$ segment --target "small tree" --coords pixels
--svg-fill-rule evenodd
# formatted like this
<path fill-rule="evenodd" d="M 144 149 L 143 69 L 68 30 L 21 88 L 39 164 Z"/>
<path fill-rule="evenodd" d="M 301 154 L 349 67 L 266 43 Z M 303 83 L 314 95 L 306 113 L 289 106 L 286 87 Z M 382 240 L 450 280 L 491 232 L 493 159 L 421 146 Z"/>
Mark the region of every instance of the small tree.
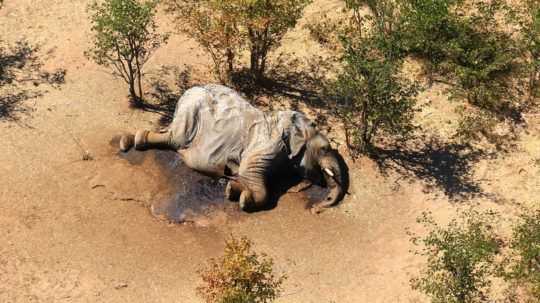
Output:
<path fill-rule="evenodd" d="M 297 20 L 301 17 L 304 7 L 312 1 L 310 0 L 252 0 L 248 1 L 244 1 L 245 5 L 243 9 L 243 25 L 247 33 L 250 56 L 250 69 L 251 73 L 257 81 L 261 81 L 264 77 L 269 52 L 279 46 L 283 37 L 289 28 L 293 28 L 296 24 Z"/>
<path fill-rule="evenodd" d="M 493 131 L 503 122 L 508 122 L 510 130 L 514 130 L 512 122 L 519 121 L 520 101 L 517 97 L 519 90 L 517 69 L 520 53 L 513 35 L 505 30 L 499 16 L 507 11 L 501 0 L 484 1 L 480 0 L 467 1 L 459 0 L 400 0 L 400 8 L 401 38 L 403 47 L 408 53 L 424 59 L 426 70 L 430 80 L 449 84 L 450 97 L 467 102 L 471 106 L 461 107 L 462 119 L 457 135 L 466 141 L 476 141 L 482 137 L 491 143 L 497 145 L 503 137 L 510 138 L 514 135 L 501 136 Z"/>
<path fill-rule="evenodd" d="M 520 34 L 519 43 L 518 43 L 525 53 L 525 69 L 527 81 L 528 102 L 528 106 L 535 105 L 535 101 L 540 95 L 540 2 L 536 0 L 525 0 L 522 5 L 518 6 L 510 11 L 510 21 L 518 26 Z"/>
<path fill-rule="evenodd" d="M 345 59 L 346 66 L 336 82 L 335 87 L 338 100 L 338 109 L 345 126 L 348 146 L 354 154 L 368 151 L 373 144 L 374 137 L 382 133 L 399 136 L 404 136 L 411 132 L 414 128 L 412 121 L 414 117 L 417 91 L 417 86 L 398 76 L 396 62 L 384 59 L 370 57 L 367 49 L 356 49 L 348 50 Z"/>
<path fill-rule="evenodd" d="M 241 9 L 239 1 L 205 0 L 201 1 L 185 0 L 166 0 L 167 11 L 175 15 L 179 30 L 197 41 L 212 58 L 214 65 L 214 72 L 221 82 L 225 83 L 229 82 L 239 55 L 245 44 L 240 28 L 240 13 Z"/>
<path fill-rule="evenodd" d="M 215 66 L 214 71 L 222 82 L 229 82 L 234 71 L 235 65 L 240 58 L 243 50 L 249 50 L 251 76 L 258 80 L 262 79 L 267 66 L 268 53 L 277 47 L 287 30 L 294 26 L 302 14 L 302 10 L 312 0 L 206 0 L 202 1 L 186 0 L 166 0 L 168 11 L 175 15 L 180 31 L 195 39 L 211 56 Z"/>
<path fill-rule="evenodd" d="M 487 294 L 491 285 L 490 276 L 494 271 L 493 261 L 495 256 L 499 251 L 499 242 L 491 226 L 495 219 L 495 213 L 491 212 L 481 213 L 477 211 L 472 210 L 461 213 L 459 220 L 454 219 L 445 227 L 438 225 L 431 216 L 425 213 L 417 220 L 429 230 L 427 235 L 423 237 L 412 235 L 411 240 L 413 244 L 423 246 L 416 253 L 427 258 L 426 267 L 419 276 L 411 280 L 411 285 L 413 289 L 421 291 L 431 298 L 431 302 L 438 303 L 462 303 L 487 302 Z"/>
<path fill-rule="evenodd" d="M 157 32 L 157 27 L 154 19 L 157 1 L 153 0 L 142 2 L 135 0 L 106 0 L 101 3 L 95 2 L 89 6 L 92 16 L 92 30 L 94 34 L 94 46 L 86 52 L 86 55 L 100 65 L 113 68 L 114 74 L 120 76 L 129 86 L 129 93 L 132 100 L 137 104 L 143 101 L 142 74 L 143 67 L 151 55 L 162 43 L 166 42 L 168 36 Z"/>
<path fill-rule="evenodd" d="M 264 254 L 258 254 L 252 251 L 253 242 L 244 237 L 239 239 L 232 236 L 226 241 L 225 251 L 224 256 L 219 259 L 211 259 L 207 267 L 199 271 L 202 279 L 203 283 L 197 290 L 200 296 L 208 303 L 264 303 L 271 302 L 277 298 L 281 292 L 281 286 L 286 277 L 283 275 L 276 276 L 273 271 L 273 260 Z"/>
<path fill-rule="evenodd" d="M 505 278 L 519 288 L 523 289 L 528 297 L 526 302 L 535 303 L 540 302 L 540 209 L 527 211 L 521 215 L 520 219 L 513 229 L 513 234 L 510 243 L 511 253 L 507 261 L 509 265 L 507 272 L 504 274 Z"/>
<path fill-rule="evenodd" d="M 348 1 L 348 5 L 352 8 L 355 13 L 350 26 L 346 27 L 342 30 L 341 37 L 344 53 L 342 61 L 344 67 L 333 86 L 335 97 L 338 101 L 337 109 L 345 125 L 347 143 L 353 154 L 369 151 L 375 137 L 381 133 L 403 137 L 410 133 L 415 128 L 412 122 L 416 110 L 416 96 L 418 92 L 418 85 L 407 80 L 399 75 L 402 64 L 399 45 L 396 44 L 393 27 L 392 1 L 371 1 L 371 9 L 376 11 L 373 16 L 360 17 L 359 10 L 363 1 Z"/>

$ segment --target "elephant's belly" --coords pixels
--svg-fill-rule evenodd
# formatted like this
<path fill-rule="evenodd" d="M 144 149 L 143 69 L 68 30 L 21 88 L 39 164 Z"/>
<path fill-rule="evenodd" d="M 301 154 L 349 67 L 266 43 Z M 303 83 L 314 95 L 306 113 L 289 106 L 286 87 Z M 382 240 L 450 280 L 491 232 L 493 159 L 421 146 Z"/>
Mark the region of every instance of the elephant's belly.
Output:
<path fill-rule="evenodd" d="M 221 161 L 220 159 L 212 158 L 211 155 L 196 148 L 190 148 L 188 149 L 179 150 L 179 154 L 181 155 L 184 162 L 188 167 L 201 173 L 208 176 L 215 177 L 220 177 L 224 176 L 225 166 L 226 165 L 225 161 Z"/>

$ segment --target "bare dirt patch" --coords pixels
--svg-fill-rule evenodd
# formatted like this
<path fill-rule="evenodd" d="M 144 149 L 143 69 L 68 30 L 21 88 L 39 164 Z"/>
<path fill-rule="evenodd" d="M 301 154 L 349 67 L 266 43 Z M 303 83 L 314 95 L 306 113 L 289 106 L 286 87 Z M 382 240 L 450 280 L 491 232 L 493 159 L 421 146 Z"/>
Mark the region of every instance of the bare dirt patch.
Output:
<path fill-rule="evenodd" d="M 392 161 L 397 167 L 390 167 L 384 175 L 375 161 L 364 158 L 354 162 L 347 158 L 350 170 L 350 193 L 340 206 L 315 217 L 305 207 L 318 196 L 317 191 L 283 195 L 273 210 L 246 214 L 239 212 L 236 204 L 223 202 L 223 183 L 195 174 L 181 165 L 174 153 L 155 152 L 120 154 L 111 139 L 123 132 L 141 128 L 157 128 L 168 106 L 152 111 L 133 110 L 128 105 L 124 83 L 82 56 L 90 41 L 86 1 L 60 1 L 6 0 L 0 12 L 0 29 L 6 43 L 14 43 L 23 37 L 41 46 L 37 54 L 47 70 L 66 69 L 65 84 L 21 104 L 31 109 L 31 114 L 21 116 L 20 122 L 0 121 L 0 244 L 0 302 L 201 302 L 194 293 L 198 280 L 196 269 L 207 259 L 221 254 L 223 241 L 231 232 L 251 238 L 259 249 L 274 257 L 278 268 L 289 275 L 281 302 L 408 302 L 421 299 L 408 285 L 409 276 L 418 270 L 421 260 L 409 253 L 411 247 L 404 229 L 419 230 L 414 220 L 422 211 L 430 210 L 441 223 L 454 214 L 454 209 L 474 203 L 512 213 L 517 203 L 533 206 L 540 194 L 540 154 L 539 115 L 527 117 L 531 129 L 519 142 L 517 150 L 503 157 L 474 159 L 436 149 L 421 149 L 416 152 L 397 151 Z M 181 35 L 173 35 L 168 45 L 160 49 L 148 63 L 148 71 L 159 77 L 163 66 L 192 67 L 195 80 L 210 82 L 209 61 L 194 42 Z M 300 29 L 288 34 L 283 50 L 311 50 L 304 32 Z M 475 191 L 497 194 L 497 200 L 488 195 L 466 197 L 457 203 L 451 201 L 449 193 L 463 186 L 473 185 Z M 441 105 L 442 113 L 423 117 L 426 126 L 447 122 L 450 113 Z M 319 0 L 306 11 L 311 13 L 320 9 L 337 9 L 339 1 Z M 446 104 L 439 92 L 425 93 L 435 104 Z M 162 91 L 162 100 L 169 101 L 181 91 Z M 168 224 L 188 219 L 190 215 L 194 224 Z M 160 16 L 160 24 L 168 24 L 167 16 Z M 305 105 L 299 97 L 297 104 L 302 109 Z M 203 197 L 201 205 L 194 197 Z"/>

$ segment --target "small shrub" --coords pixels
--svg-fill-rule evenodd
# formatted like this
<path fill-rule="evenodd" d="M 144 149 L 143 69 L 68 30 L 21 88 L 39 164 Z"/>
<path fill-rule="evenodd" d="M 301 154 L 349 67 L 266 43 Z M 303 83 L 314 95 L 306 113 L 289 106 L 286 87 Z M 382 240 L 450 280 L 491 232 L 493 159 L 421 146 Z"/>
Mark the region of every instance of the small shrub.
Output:
<path fill-rule="evenodd" d="M 521 214 L 520 219 L 513 229 L 513 234 L 510 243 L 511 253 L 508 262 L 509 266 L 508 270 L 505 274 L 506 279 L 514 284 L 518 288 L 523 289 L 528 303 L 540 302 L 540 210 L 537 209 Z"/>
<path fill-rule="evenodd" d="M 411 285 L 413 289 L 423 292 L 435 303 L 447 303 L 454 302 L 458 303 L 487 302 L 487 295 L 491 286 L 490 276 L 495 270 L 493 263 L 495 255 L 499 253 L 499 243 L 491 225 L 495 219 L 495 214 L 491 212 L 481 213 L 477 211 L 471 210 L 461 214 L 459 219 L 454 219 L 446 226 L 439 226 L 430 215 L 424 213 L 417 221 L 423 224 L 429 231 L 427 235 L 423 237 L 412 235 L 411 240 L 414 245 L 422 247 L 416 253 L 427 258 L 426 267 L 419 276 L 411 280 Z"/>
<path fill-rule="evenodd" d="M 102 3 L 94 2 L 88 7 L 91 13 L 92 29 L 94 33 L 94 46 L 85 54 L 99 65 L 112 68 L 115 75 L 120 76 L 129 86 L 129 93 L 133 102 L 138 103 L 143 101 L 142 74 L 143 67 L 151 55 L 162 43 L 166 42 L 168 36 L 157 32 L 157 27 L 154 19 L 157 4 L 156 0 L 141 2 L 137 0 L 106 0 Z"/>
<path fill-rule="evenodd" d="M 326 14 L 322 14 L 317 16 L 304 25 L 304 28 L 308 30 L 311 38 L 324 47 L 332 51 L 337 51 L 340 47 L 340 42 L 336 34 L 340 32 L 344 26 L 343 20 L 336 20 L 332 19 Z"/>
<path fill-rule="evenodd" d="M 239 1 L 203 0 L 205 1 L 179 0 L 166 0 L 167 11 L 174 15 L 179 30 L 197 41 L 212 58 L 214 65 L 214 72 L 221 82 L 225 83 L 229 82 L 240 53 L 245 46 L 245 40 L 240 30 L 240 13 L 241 9 Z"/>
<path fill-rule="evenodd" d="M 294 27 L 297 21 L 302 15 L 303 10 L 312 0 L 252 0 L 250 1 L 244 1 L 245 5 L 243 11 L 243 24 L 247 33 L 250 56 L 250 71 L 254 78 L 258 81 L 262 80 L 266 69 L 268 56 L 269 52 L 279 46 L 284 35 L 289 29 Z"/>
<path fill-rule="evenodd" d="M 199 295 L 208 303 L 264 303 L 271 302 L 277 298 L 280 294 L 282 284 L 286 278 L 284 275 L 275 275 L 273 269 L 273 260 L 264 254 L 258 254 L 252 250 L 253 243 L 245 237 L 239 239 L 232 236 L 226 242 L 225 251 L 224 256 L 219 259 L 211 259 L 207 267 L 199 272 L 204 284 L 197 288 Z"/>
<path fill-rule="evenodd" d="M 485 110 L 480 109 L 465 105 L 457 107 L 457 111 L 461 116 L 455 136 L 456 139 L 467 145 L 472 146 L 479 144 L 481 145 L 485 143 L 491 144 L 498 151 L 507 151 L 514 146 L 516 135 L 515 131 L 501 130 L 503 126 L 508 127 L 512 127 L 511 123 L 504 125 L 495 117 Z"/>
<path fill-rule="evenodd" d="M 481 121 L 519 121 L 521 106 L 519 98 L 519 81 L 515 80 L 519 73 L 518 64 L 520 52 L 512 35 L 502 29 L 498 16 L 505 14 L 507 10 L 500 0 L 480 1 L 446 0 L 403 0 L 401 7 L 401 34 L 402 44 L 407 52 L 423 59 L 426 64 L 426 71 L 431 81 L 439 81 L 450 85 L 450 98 L 466 101 L 476 108 L 475 113 L 481 116 Z M 486 139 L 497 138 L 496 134 L 488 134 L 485 129 L 476 135 L 487 134 Z M 471 133 L 471 129 L 459 129 L 460 133 Z M 469 124 L 466 120 L 459 125 L 465 126 Z M 465 115 L 464 120 L 471 115 Z"/>
<path fill-rule="evenodd" d="M 202 1 L 184 0 L 167 0 L 168 11 L 174 14 L 179 26 L 179 30 L 198 41 L 211 56 L 215 67 L 214 71 L 222 82 L 230 82 L 237 62 L 241 59 L 242 51 L 248 49 L 250 61 L 250 73 L 256 80 L 260 80 L 264 77 L 269 52 L 279 46 L 282 39 L 287 30 L 295 26 L 297 21 L 301 17 L 304 7 L 312 0 L 279 0 L 275 1 L 263 0 L 229 0 L 225 1 L 219 0 L 206 0 Z"/>
<path fill-rule="evenodd" d="M 537 100 L 540 96 L 540 2 L 536 0 L 526 0 L 520 5 L 515 7 L 509 11 L 510 22 L 516 25 L 520 34 L 518 44 L 525 54 L 525 60 L 526 86 L 528 97 L 528 108 L 537 105 Z"/>
<path fill-rule="evenodd" d="M 410 133 L 414 128 L 412 121 L 417 110 L 415 98 L 419 89 L 418 85 L 407 80 L 399 74 L 402 64 L 399 48 L 396 44 L 392 29 L 392 21 L 393 15 L 390 1 L 372 2 L 372 9 L 378 10 L 374 17 L 367 18 L 354 17 L 351 24 L 341 35 L 344 54 L 342 58 L 343 68 L 333 86 L 333 91 L 338 101 L 337 109 L 345 125 L 348 146 L 353 155 L 369 151 L 375 137 L 382 133 L 399 137 L 403 137 Z M 353 10 L 360 9 L 358 3 L 348 3 Z M 358 16 L 357 11 L 354 15 Z"/>

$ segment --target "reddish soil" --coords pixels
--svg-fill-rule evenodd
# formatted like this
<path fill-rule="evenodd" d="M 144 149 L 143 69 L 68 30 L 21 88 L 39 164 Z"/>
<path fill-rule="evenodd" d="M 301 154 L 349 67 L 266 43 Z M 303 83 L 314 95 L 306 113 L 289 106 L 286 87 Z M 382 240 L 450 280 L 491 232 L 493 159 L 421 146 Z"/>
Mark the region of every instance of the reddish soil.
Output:
<path fill-rule="evenodd" d="M 283 296 L 277 302 L 421 302 L 423 297 L 409 288 L 409 279 L 420 267 L 422 260 L 411 253 L 406 228 L 421 231 L 414 219 L 423 211 L 429 210 L 441 221 L 449 220 L 456 208 L 473 203 L 513 214 L 516 203 L 532 205 L 540 194 L 540 140 L 537 115 L 528 117 L 531 128 L 519 143 L 519 148 L 509 156 L 477 161 L 467 169 L 485 195 L 455 203 L 445 193 L 445 179 L 438 183 L 429 178 L 407 178 L 392 169 L 388 175 L 381 174 L 374 162 L 363 158 L 355 162 L 349 159 L 351 182 L 350 193 L 339 207 L 314 216 L 306 208 L 309 193 L 285 194 L 274 209 L 250 214 L 238 212 L 237 205 L 221 202 L 223 184 L 188 171 L 176 162 L 174 154 L 163 152 L 131 152 L 127 155 L 119 154 L 113 139 L 124 131 L 158 127 L 159 114 L 132 109 L 128 106 L 125 83 L 83 56 L 90 43 L 90 30 L 85 1 L 40 0 L 6 0 L 0 12 L 0 26 L 3 42 L 9 44 L 24 38 L 40 47 L 38 54 L 47 69 L 66 68 L 66 82 L 57 89 L 45 85 L 35 89 L 43 90 L 43 96 L 23 102 L 33 111 L 18 115 L 19 121 L 0 119 L 0 269 L 0 302 L 201 302 L 194 292 L 199 280 L 196 270 L 210 258 L 221 255 L 224 241 L 229 234 L 246 235 L 255 242 L 256 248 L 274 257 L 277 269 L 288 274 Z M 208 70 L 210 62 L 196 43 L 180 35 L 173 35 L 168 44 L 160 49 L 148 64 L 147 71 L 157 77 L 162 66 L 192 67 L 198 81 L 211 81 Z M 284 49 L 310 49 L 301 27 L 287 37 Z M 430 118 L 428 111 L 421 116 L 426 125 L 448 125 L 448 115 L 438 114 Z M 443 98 L 435 92 L 429 92 L 423 97 L 434 102 L 432 110 L 449 111 Z M 308 11 L 336 9 L 338 1 L 315 1 Z M 176 203 L 199 194 L 209 207 L 200 208 L 192 201 L 177 208 Z M 160 15 L 160 23 L 170 29 L 169 18 Z M 169 223 L 179 219 L 194 221 L 186 224 Z M 176 197 L 182 189 L 192 196 Z"/>

